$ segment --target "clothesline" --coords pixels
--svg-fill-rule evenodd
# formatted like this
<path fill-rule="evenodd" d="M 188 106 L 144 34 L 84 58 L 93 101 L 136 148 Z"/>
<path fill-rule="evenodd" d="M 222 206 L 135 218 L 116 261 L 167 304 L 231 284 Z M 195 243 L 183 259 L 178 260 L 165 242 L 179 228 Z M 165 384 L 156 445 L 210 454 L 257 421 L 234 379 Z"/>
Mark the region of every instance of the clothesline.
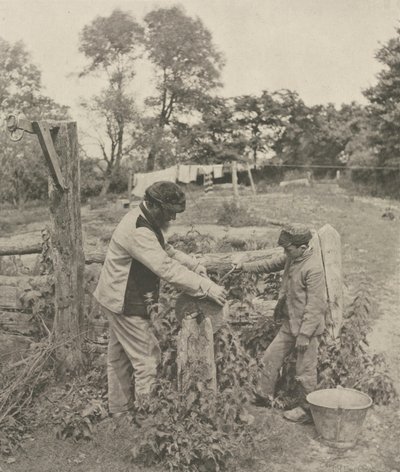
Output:
<path fill-rule="evenodd" d="M 143 197 L 146 188 L 155 182 L 162 180 L 166 181 L 186 183 L 195 182 L 197 179 L 198 175 L 205 175 L 209 174 L 213 178 L 221 178 L 226 173 L 231 173 L 231 165 L 222 164 L 206 165 L 201 165 L 195 164 L 191 165 L 185 164 L 186 165 L 178 164 L 165 169 L 155 171 L 146 173 L 136 173 L 134 176 L 132 194 L 138 197 Z M 237 171 L 244 171 L 248 169 L 248 164 L 237 163 Z M 249 168 L 255 168 L 252 163 Z"/>

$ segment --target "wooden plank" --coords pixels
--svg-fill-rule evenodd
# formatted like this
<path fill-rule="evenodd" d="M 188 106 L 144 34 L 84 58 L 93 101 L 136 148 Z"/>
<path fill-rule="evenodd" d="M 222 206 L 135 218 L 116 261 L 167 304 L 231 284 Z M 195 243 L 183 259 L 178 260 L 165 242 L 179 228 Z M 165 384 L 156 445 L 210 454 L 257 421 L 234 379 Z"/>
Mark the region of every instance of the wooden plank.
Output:
<path fill-rule="evenodd" d="M 7 309 L 17 309 L 21 310 L 23 306 L 21 299 L 25 292 L 36 289 L 40 291 L 40 287 L 41 287 L 49 283 L 49 276 L 4 276 L 0 275 L 0 308 Z"/>
<path fill-rule="evenodd" d="M 0 329 L 4 332 L 8 332 L 16 334 L 27 335 L 32 335 L 37 333 L 38 329 L 36 325 L 32 319 L 32 315 L 26 313 L 15 311 L 0 311 Z"/>
<path fill-rule="evenodd" d="M 18 292 L 17 287 L 13 286 L 3 286 L 2 284 L 0 292 L 0 308 L 15 309 L 22 308 L 22 306 Z"/>
<path fill-rule="evenodd" d="M 247 262 L 259 259 L 264 257 L 269 258 L 282 253 L 284 251 L 279 247 L 270 248 L 261 250 L 243 251 L 238 251 L 219 253 L 206 253 L 198 256 L 202 264 L 208 269 L 217 273 L 221 269 L 226 270 L 226 268 L 234 263 L 241 262 Z M 88 252 L 85 257 L 85 263 L 88 264 L 98 263 L 102 264 L 105 258 L 106 252 Z"/>
<path fill-rule="evenodd" d="M 236 161 L 232 161 L 232 177 L 233 195 L 235 200 L 237 200 L 239 197 L 238 185 L 237 168 L 237 163 Z"/>
<path fill-rule="evenodd" d="M 10 363 L 19 361 L 28 355 L 29 355 L 29 349 L 32 339 L 26 336 L 8 333 L 0 332 L 0 365 L 6 365 Z"/>
<path fill-rule="evenodd" d="M 279 185 L 281 187 L 300 186 L 305 186 L 309 187 L 310 185 L 310 183 L 308 179 L 306 178 L 302 178 L 304 179 L 298 179 L 287 181 L 281 181 Z"/>
<path fill-rule="evenodd" d="M 204 266 L 211 272 L 224 272 L 230 268 L 234 264 L 241 262 L 250 262 L 265 258 L 268 259 L 283 253 L 283 249 L 279 247 L 270 248 L 261 250 L 247 251 L 237 251 L 222 253 L 210 253 L 202 255 L 199 259 Z"/>
<path fill-rule="evenodd" d="M 42 247 L 42 243 L 38 242 L 31 243 L 22 245 L 23 244 L 6 245 L 2 244 L 0 247 L 0 256 L 21 255 L 32 254 L 36 254 L 41 253 Z"/>
<path fill-rule="evenodd" d="M 204 265 L 213 270 L 216 264 L 215 261 L 220 261 L 228 263 L 233 263 L 242 259 L 245 260 L 251 260 L 263 257 L 270 257 L 277 254 L 282 251 L 281 248 L 276 247 L 267 249 L 252 251 L 236 251 L 228 253 L 207 253 L 199 256 L 202 260 Z M 34 244 L 24 246 L 20 245 L 0 246 L 0 256 L 26 254 L 31 254 L 40 253 L 41 243 L 32 243 Z M 89 251 L 85 252 L 85 264 L 100 264 L 104 263 L 106 252 L 106 250 L 93 252 Z M 284 222 L 273 220 L 266 220 L 266 223 L 279 226 L 283 226 Z"/>
<path fill-rule="evenodd" d="M 327 320 L 329 322 L 328 330 L 334 339 L 338 337 L 342 326 L 343 318 L 344 301 L 343 288 L 341 245 L 340 235 L 331 225 L 327 224 L 318 231 L 318 241 L 320 246 L 322 258 L 324 266 L 329 311 Z"/>

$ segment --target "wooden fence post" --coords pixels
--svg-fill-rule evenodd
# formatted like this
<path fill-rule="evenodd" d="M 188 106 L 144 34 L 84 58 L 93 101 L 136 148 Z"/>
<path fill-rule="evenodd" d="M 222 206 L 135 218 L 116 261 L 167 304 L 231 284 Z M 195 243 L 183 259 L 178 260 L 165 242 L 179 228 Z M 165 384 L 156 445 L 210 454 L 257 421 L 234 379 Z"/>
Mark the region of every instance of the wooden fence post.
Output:
<path fill-rule="evenodd" d="M 252 192 L 255 196 L 256 192 L 256 187 L 254 183 L 253 177 L 251 171 L 250 165 L 251 164 L 247 163 L 247 170 L 249 178 L 252 191 Z"/>
<path fill-rule="evenodd" d="M 233 160 L 231 165 L 232 167 L 232 181 L 234 200 L 235 201 L 237 208 L 239 205 L 239 195 L 238 186 L 237 167 L 237 162 Z"/>
<path fill-rule="evenodd" d="M 59 346 L 57 353 L 61 369 L 65 371 L 75 372 L 80 370 L 83 364 L 82 344 L 84 337 L 83 329 L 84 305 L 84 269 L 85 259 L 82 244 L 81 215 L 80 208 L 80 173 L 78 149 L 77 126 L 75 122 L 59 122 L 52 128 L 52 137 L 63 177 L 67 186 L 66 190 L 60 189 L 50 178 L 49 189 L 51 224 L 51 243 L 55 284 L 55 312 L 54 329 L 55 341 Z"/>

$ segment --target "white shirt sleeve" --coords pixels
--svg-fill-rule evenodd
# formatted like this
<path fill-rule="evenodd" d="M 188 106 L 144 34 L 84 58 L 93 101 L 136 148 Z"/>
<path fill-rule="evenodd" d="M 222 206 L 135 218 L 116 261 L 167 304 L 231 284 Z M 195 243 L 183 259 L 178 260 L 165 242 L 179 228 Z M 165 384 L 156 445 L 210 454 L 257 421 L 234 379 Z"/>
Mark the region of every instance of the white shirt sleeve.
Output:
<path fill-rule="evenodd" d="M 186 267 L 193 271 L 200 265 L 200 262 L 194 257 L 174 248 L 174 247 L 167 243 L 165 246 L 165 251 L 167 252 L 168 256 L 176 260 L 182 264 Z"/>

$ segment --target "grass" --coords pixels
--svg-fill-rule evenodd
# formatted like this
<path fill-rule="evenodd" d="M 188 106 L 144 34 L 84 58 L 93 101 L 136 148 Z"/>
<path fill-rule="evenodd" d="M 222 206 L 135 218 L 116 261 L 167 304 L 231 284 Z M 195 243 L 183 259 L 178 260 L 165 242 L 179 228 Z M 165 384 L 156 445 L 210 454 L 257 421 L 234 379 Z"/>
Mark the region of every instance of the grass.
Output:
<path fill-rule="evenodd" d="M 380 306 L 373 316 L 380 317 L 384 308 L 396 315 L 398 295 L 398 288 L 394 282 L 398 268 L 396 254 L 399 246 L 400 224 L 400 211 L 398 205 L 394 206 L 394 221 L 382 219 L 383 210 L 368 200 L 361 201 L 342 193 L 329 192 L 323 188 L 298 188 L 286 193 L 277 187 L 271 187 L 269 193 L 241 196 L 241 202 L 258 219 L 301 222 L 318 228 L 329 222 L 341 234 L 342 246 L 343 271 L 346 285 L 351 289 L 356 288 L 361 280 L 369 279 L 373 296 Z M 358 444 L 354 450 L 339 453 L 324 446 L 317 440 L 315 430 L 310 426 L 297 426 L 284 422 L 278 413 L 260 408 L 254 413 L 265 437 L 255 458 L 257 466 L 242 467 L 243 472 L 278 472 L 289 469 L 299 472 L 318 472 L 322 470 L 360 470 L 382 472 L 400 470 L 396 441 L 400 434 L 396 407 L 376 407 L 369 413 Z M 16 456 L 16 461 L 10 464 L 0 462 L 1 472 L 81 472 L 156 472 L 156 470 L 131 465 L 125 456 L 129 447 L 129 433 L 121 429 L 114 431 L 106 420 L 97 426 L 94 441 L 75 443 L 71 440 L 56 440 L 50 427 L 44 427 L 36 432 L 33 441 L 28 438 L 21 453 Z M 190 189 L 186 213 L 178 215 L 177 225 L 216 224 L 223 201 L 230 201 L 230 197 L 220 196 L 216 190 L 213 199 L 203 197 L 202 191 Z M 115 204 L 110 204 L 98 210 L 83 210 L 83 220 L 86 237 L 92 241 L 105 241 L 126 210 L 115 210 Z M 24 212 L 9 210 L 0 211 L 0 226 L 8 223 L 8 234 L 20 232 L 21 228 L 29 229 L 31 223 L 44 222 L 47 218 L 47 209 L 35 208 Z M 267 226 L 256 247 L 274 246 L 279 232 L 279 226 Z M 244 240 L 250 237 L 250 230 L 243 228 L 240 232 Z M 210 226 L 206 231 L 213 233 L 215 226 Z M 386 305 L 380 303 L 384 297 Z"/>
<path fill-rule="evenodd" d="M 0 209 L 0 236 L 5 235 L 9 235 L 20 231 L 32 224 L 43 223 L 43 225 L 49 220 L 49 212 L 47 208 L 48 207 L 40 206 L 38 207 L 26 208 L 22 210 L 12 209 Z"/>

